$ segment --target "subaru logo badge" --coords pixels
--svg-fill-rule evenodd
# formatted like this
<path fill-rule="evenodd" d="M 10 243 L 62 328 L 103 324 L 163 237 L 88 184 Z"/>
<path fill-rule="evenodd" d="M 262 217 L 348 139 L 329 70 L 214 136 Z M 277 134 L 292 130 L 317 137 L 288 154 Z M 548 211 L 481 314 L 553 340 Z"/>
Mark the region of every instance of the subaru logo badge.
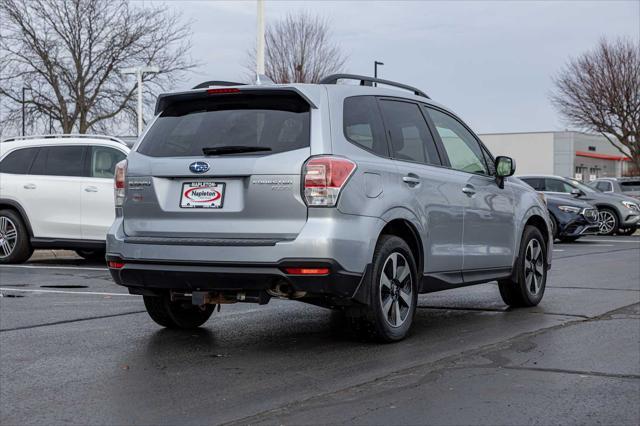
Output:
<path fill-rule="evenodd" d="M 194 162 L 189 165 L 189 170 L 194 173 L 198 174 L 207 172 L 210 168 L 209 164 L 205 162 L 201 161 L 196 161 L 198 162 Z"/>

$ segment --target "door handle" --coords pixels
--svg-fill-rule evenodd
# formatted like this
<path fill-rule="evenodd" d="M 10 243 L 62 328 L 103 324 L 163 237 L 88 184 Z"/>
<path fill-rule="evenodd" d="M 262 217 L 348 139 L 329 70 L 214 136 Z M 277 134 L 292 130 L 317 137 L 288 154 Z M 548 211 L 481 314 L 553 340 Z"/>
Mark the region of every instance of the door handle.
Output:
<path fill-rule="evenodd" d="M 84 190 L 86 192 L 91 192 L 93 193 L 98 192 L 98 188 L 94 186 L 87 186 L 89 187 L 85 187 Z"/>
<path fill-rule="evenodd" d="M 35 189 L 37 188 L 35 184 L 31 183 L 27 184 L 26 184 L 22 187 L 25 189 Z"/>
<path fill-rule="evenodd" d="M 462 188 L 462 192 L 469 196 L 473 196 L 476 192 L 474 187 L 471 185 L 467 184 Z"/>
<path fill-rule="evenodd" d="M 413 186 L 418 184 L 420 183 L 420 179 L 418 176 L 411 174 L 408 175 L 403 177 L 402 180 L 406 183 Z"/>

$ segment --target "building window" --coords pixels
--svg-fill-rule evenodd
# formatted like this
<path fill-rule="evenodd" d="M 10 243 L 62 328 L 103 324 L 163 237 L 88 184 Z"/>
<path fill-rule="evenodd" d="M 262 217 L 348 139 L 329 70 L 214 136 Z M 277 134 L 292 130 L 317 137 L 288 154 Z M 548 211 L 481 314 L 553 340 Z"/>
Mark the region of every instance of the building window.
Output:
<path fill-rule="evenodd" d="M 588 150 L 591 151 L 596 151 L 596 147 L 594 146 L 588 146 Z"/>

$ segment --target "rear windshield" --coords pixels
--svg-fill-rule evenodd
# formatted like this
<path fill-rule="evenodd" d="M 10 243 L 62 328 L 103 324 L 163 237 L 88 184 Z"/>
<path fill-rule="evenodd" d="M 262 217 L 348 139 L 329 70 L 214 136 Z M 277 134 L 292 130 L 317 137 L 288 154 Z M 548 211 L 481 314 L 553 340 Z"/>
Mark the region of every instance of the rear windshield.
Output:
<path fill-rule="evenodd" d="M 155 157 L 203 156 L 203 148 L 212 148 L 238 146 L 269 148 L 269 151 L 254 153 L 249 155 L 261 155 L 298 149 L 310 146 L 309 114 L 309 105 L 296 94 L 280 94 L 259 95 L 251 94 L 213 95 L 207 98 L 179 102 L 172 104 L 164 110 L 147 133 L 138 149 L 140 153 Z"/>
<path fill-rule="evenodd" d="M 623 192 L 640 192 L 640 180 L 636 181 L 626 181 L 620 182 L 620 185 Z"/>

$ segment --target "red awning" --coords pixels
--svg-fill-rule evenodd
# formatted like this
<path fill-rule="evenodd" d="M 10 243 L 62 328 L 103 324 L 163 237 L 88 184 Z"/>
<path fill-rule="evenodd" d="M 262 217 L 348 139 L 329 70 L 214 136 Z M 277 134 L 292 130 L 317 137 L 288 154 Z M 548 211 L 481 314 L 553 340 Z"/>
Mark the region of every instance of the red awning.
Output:
<path fill-rule="evenodd" d="M 629 161 L 631 160 L 627 157 L 614 155 L 594 153 L 595 152 L 576 151 L 575 155 L 578 156 L 593 158 L 608 160 L 619 161 Z"/>

